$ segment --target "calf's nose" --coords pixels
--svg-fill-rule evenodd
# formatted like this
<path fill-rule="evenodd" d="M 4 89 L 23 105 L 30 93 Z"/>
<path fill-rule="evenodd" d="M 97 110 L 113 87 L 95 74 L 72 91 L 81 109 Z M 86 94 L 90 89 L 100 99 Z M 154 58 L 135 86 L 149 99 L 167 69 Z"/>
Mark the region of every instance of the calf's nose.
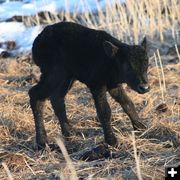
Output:
<path fill-rule="evenodd" d="M 150 88 L 148 84 L 140 84 L 138 87 L 138 92 L 141 93 L 145 93 L 149 91 L 150 89 Z"/>

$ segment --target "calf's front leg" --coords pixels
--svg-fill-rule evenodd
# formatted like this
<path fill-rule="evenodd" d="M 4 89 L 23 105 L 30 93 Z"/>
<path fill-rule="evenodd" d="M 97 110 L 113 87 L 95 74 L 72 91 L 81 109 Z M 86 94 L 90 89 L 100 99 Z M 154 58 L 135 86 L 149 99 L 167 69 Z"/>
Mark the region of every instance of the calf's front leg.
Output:
<path fill-rule="evenodd" d="M 113 132 L 111 125 L 111 110 L 107 101 L 106 94 L 106 89 L 104 86 L 104 88 L 93 90 L 95 89 L 91 89 L 91 92 L 93 96 L 97 113 L 99 119 L 101 123 L 104 133 L 105 142 L 109 144 L 109 145 L 116 146 L 117 144 L 117 140 Z"/>
<path fill-rule="evenodd" d="M 122 86 L 123 85 L 120 85 L 116 88 L 110 89 L 109 92 L 113 99 L 115 99 L 119 104 L 120 102 L 120 104 L 125 112 L 129 117 L 132 123 L 134 130 L 137 130 L 146 129 L 146 126 L 140 122 L 140 119 L 135 109 L 135 107 L 133 103 L 129 97 L 127 95 Z"/>

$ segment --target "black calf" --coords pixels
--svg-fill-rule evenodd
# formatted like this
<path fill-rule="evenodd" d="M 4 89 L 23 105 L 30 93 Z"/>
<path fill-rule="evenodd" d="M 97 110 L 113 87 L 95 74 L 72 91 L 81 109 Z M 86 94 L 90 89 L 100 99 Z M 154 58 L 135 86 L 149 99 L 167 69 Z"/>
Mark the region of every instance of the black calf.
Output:
<path fill-rule="evenodd" d="M 128 45 L 121 42 L 104 31 L 90 29 L 74 23 L 66 22 L 62 22 L 47 27 L 42 31 L 34 41 L 32 51 L 34 62 L 40 67 L 42 75 L 38 84 L 30 89 L 29 93 L 31 106 L 35 120 L 36 136 L 37 143 L 39 147 L 44 147 L 47 140 L 46 134 L 42 117 L 43 111 L 43 106 L 45 99 L 50 98 L 53 109 L 60 122 L 62 132 L 64 136 L 70 136 L 73 132 L 66 115 L 66 110 L 64 100 L 65 96 L 72 85 L 74 80 L 78 80 L 87 85 L 90 89 L 93 96 L 98 116 L 104 131 L 105 141 L 109 144 L 114 146 L 118 143 L 111 127 L 111 110 L 107 101 L 106 92 L 109 91 L 110 95 L 118 102 L 119 102 L 131 120 L 133 125 L 134 129 L 144 129 L 145 127 L 140 121 L 139 117 L 132 102 L 128 97 L 122 87 L 121 83 L 127 83 L 131 88 L 139 93 L 145 93 L 149 90 L 147 78 L 148 59 L 146 53 L 146 40 L 144 39 L 142 45 Z"/>

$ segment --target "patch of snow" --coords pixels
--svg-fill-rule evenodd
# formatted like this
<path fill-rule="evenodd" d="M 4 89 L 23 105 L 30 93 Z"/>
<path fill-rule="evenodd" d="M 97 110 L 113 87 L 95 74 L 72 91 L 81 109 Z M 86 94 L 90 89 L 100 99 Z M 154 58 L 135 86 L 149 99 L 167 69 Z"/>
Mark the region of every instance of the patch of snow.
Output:
<path fill-rule="evenodd" d="M 22 24 L 24 23 L 14 22 L 3 22 L 1 23 L 0 24 L 0 43 L 6 42 L 9 41 L 13 41 L 15 42 L 17 47 L 16 48 L 15 52 L 25 52 L 30 50 L 32 46 L 32 44 L 35 38 L 40 32 L 43 29 L 39 26 L 38 26 L 27 28 Z M 0 53 L 5 50 L 7 50 L 2 47 L 1 46 Z"/>
<path fill-rule="evenodd" d="M 14 41 L 16 44 L 16 50 L 12 50 L 15 52 L 25 52 L 30 50 L 32 46 L 32 44 L 35 38 L 42 29 L 42 28 L 38 26 L 26 28 L 23 24 L 24 23 L 14 22 L 3 22 L 3 21 L 16 15 L 25 16 L 34 15 L 38 12 L 43 11 L 48 11 L 52 13 L 56 13 L 63 10 L 65 11 L 74 12 L 95 11 L 97 8 L 97 1 L 99 7 L 104 8 L 108 3 L 108 5 L 114 2 L 119 3 L 123 3 L 127 1 L 125 0 L 78 0 L 80 1 L 74 0 L 32 0 L 12 1 L 6 0 L 5 2 L 0 4 L 0 42 L 1 44 L 8 41 Z M 6 50 L 6 48 L 2 46 L 0 48 L 0 53 Z"/>
<path fill-rule="evenodd" d="M 119 3 L 124 3 L 127 1 L 125 0 L 119 0 L 115 1 L 109 0 L 98 0 L 100 1 L 94 0 L 78 0 L 80 1 L 74 0 L 34 0 L 14 1 L 9 1 L 7 0 L 7 1 L 1 4 L 0 5 L 0 21 L 5 20 L 12 17 L 16 15 L 27 16 L 34 15 L 38 12 L 43 11 L 48 11 L 55 14 L 60 11 L 65 10 L 71 12 L 75 12 L 93 11 L 97 10 L 97 1 L 99 7 L 104 8 L 106 4 L 110 4 L 114 2 Z"/>
<path fill-rule="evenodd" d="M 2 52 L 5 50 L 3 48 L 0 48 L 0 55 L 1 53 Z"/>

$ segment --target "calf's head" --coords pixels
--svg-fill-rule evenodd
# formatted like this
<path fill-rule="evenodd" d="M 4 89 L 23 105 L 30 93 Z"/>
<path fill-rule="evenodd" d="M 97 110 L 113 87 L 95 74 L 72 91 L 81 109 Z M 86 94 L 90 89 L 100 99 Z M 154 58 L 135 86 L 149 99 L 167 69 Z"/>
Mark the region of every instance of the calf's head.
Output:
<path fill-rule="evenodd" d="M 145 93 L 149 91 L 148 79 L 147 76 L 148 64 L 148 60 L 146 48 L 146 38 L 144 38 L 141 44 L 141 45 L 128 46 L 122 44 L 118 46 L 108 41 L 105 41 L 103 45 L 104 47 L 105 53 L 113 60 L 117 62 L 117 65 L 120 72 L 120 79 L 124 82 L 128 84 L 132 89 L 141 94 Z"/>

